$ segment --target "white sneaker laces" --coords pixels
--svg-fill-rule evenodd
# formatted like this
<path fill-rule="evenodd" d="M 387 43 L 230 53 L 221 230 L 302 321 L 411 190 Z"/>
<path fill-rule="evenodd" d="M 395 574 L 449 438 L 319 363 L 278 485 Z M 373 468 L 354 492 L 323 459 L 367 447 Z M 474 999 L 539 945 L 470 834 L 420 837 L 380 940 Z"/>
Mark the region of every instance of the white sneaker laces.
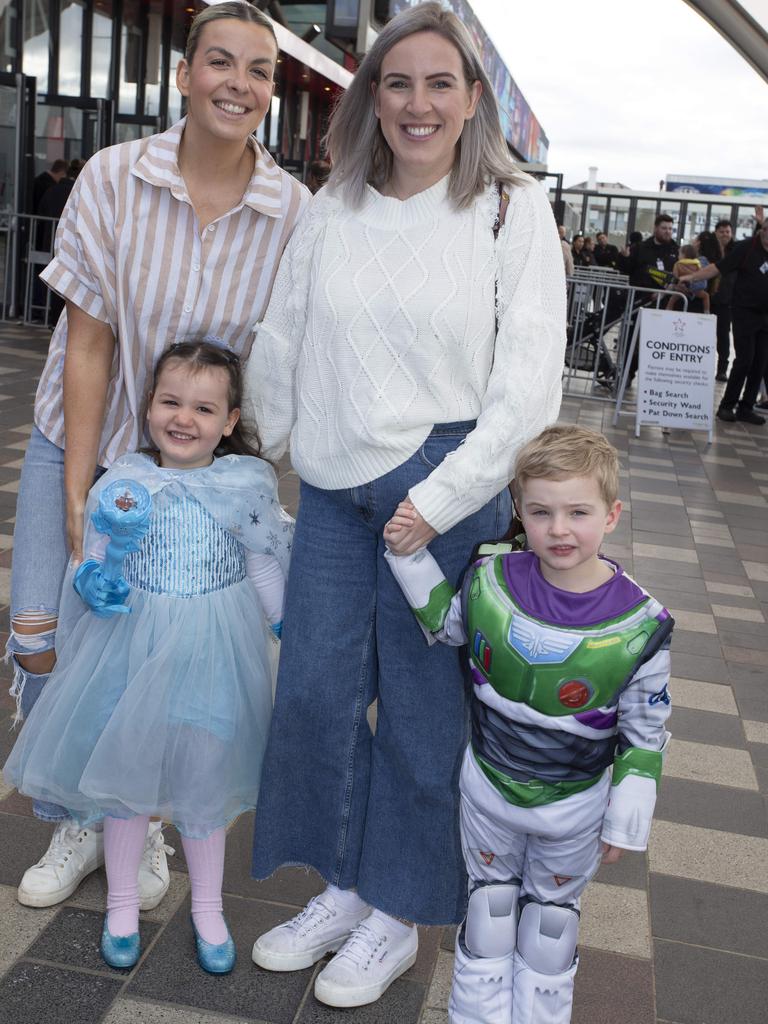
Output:
<path fill-rule="evenodd" d="M 320 924 L 326 922 L 336 915 L 336 910 L 331 906 L 323 902 L 322 894 L 311 899 L 307 905 L 293 918 L 288 921 L 285 926 L 300 933 L 306 933 L 312 930 Z"/>
<path fill-rule="evenodd" d="M 388 941 L 388 936 L 379 934 L 371 928 L 363 921 L 352 933 L 347 941 L 335 956 L 334 962 L 343 958 L 348 960 L 353 964 L 361 967 L 365 970 L 378 949 Z"/>
<path fill-rule="evenodd" d="M 59 868 L 64 866 L 74 852 L 74 845 L 81 830 L 74 827 L 68 822 L 64 821 L 58 824 L 53 834 L 48 848 L 39 862 L 38 866 L 45 866 L 49 865 Z"/>
<path fill-rule="evenodd" d="M 145 854 L 148 854 L 148 858 L 151 862 L 153 867 L 157 867 L 158 858 L 160 853 L 164 852 L 167 856 L 173 856 L 176 849 L 165 843 L 162 829 L 158 828 L 150 833 L 147 837 L 145 844 Z"/>

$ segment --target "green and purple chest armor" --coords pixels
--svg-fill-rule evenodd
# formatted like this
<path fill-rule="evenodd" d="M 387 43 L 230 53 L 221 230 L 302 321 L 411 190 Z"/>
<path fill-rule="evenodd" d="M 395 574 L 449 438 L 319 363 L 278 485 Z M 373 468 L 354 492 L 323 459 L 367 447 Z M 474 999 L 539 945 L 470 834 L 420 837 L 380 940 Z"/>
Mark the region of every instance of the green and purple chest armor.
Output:
<path fill-rule="evenodd" d="M 655 650 L 663 635 L 663 606 L 651 597 L 619 616 L 593 626 L 566 627 L 549 625 L 527 614 L 511 594 L 504 578 L 503 558 L 497 556 L 474 566 L 470 580 L 465 583 L 465 619 L 472 676 L 476 685 L 489 685 L 505 700 L 522 703 L 547 716 L 572 716 L 599 730 L 609 725 L 600 710 L 615 705 L 621 692 L 650 650 Z M 662 633 L 653 641 L 660 628 Z"/>

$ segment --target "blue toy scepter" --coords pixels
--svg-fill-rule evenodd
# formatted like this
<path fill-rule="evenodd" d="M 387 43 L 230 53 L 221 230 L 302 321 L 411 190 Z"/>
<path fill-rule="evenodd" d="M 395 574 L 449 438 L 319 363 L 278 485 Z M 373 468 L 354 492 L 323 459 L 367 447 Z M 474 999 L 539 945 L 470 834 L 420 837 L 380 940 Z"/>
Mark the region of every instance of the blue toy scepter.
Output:
<path fill-rule="evenodd" d="M 127 479 L 113 481 L 100 492 L 98 509 L 90 516 L 95 529 L 110 536 L 103 563 L 90 559 L 82 563 L 77 569 L 73 582 L 74 588 L 97 617 L 108 617 L 115 613 L 129 613 L 131 609 L 124 604 L 130 590 L 122 575 L 124 559 L 129 552 L 137 550 L 148 529 L 151 510 L 151 496 L 143 484 Z"/>

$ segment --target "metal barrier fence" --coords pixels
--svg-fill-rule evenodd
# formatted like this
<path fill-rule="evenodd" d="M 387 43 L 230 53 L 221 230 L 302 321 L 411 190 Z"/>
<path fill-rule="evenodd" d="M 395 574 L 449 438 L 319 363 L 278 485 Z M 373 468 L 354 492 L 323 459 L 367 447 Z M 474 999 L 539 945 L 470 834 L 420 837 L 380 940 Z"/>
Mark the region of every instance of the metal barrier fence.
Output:
<path fill-rule="evenodd" d="M 49 289 L 37 278 L 53 257 L 53 246 L 58 219 L 33 215 L 7 213 L 0 215 L 0 257 L 2 261 L 2 288 L 1 319 L 6 320 L 21 320 L 27 323 L 48 323 L 56 308 L 57 300 Z"/>
<path fill-rule="evenodd" d="M 634 356 L 634 336 L 640 307 L 653 305 L 658 309 L 663 300 L 673 295 L 682 300 L 682 310 L 687 311 L 688 299 L 685 294 L 664 289 L 641 288 L 630 284 L 628 277 L 610 268 L 585 267 L 575 269 L 573 276 L 567 278 L 568 298 L 567 311 L 567 343 L 563 385 L 564 394 L 592 400 L 615 403 L 618 410 L 622 401 Z"/>

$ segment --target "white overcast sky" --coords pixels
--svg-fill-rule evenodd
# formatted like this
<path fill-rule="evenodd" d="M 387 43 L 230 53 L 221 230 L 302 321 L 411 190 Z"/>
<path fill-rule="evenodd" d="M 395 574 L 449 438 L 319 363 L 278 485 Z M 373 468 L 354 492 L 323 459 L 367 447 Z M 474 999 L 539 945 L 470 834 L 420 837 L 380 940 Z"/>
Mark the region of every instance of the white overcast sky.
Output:
<path fill-rule="evenodd" d="M 586 179 L 589 165 L 598 166 L 598 181 L 619 181 L 635 189 L 655 190 L 668 173 L 737 178 L 768 179 L 768 85 L 705 20 L 682 0 L 470 0 L 474 9 L 550 139 L 548 169 L 564 172 L 566 186 Z M 742 0 L 742 4 L 768 28 L 768 0 Z"/>

